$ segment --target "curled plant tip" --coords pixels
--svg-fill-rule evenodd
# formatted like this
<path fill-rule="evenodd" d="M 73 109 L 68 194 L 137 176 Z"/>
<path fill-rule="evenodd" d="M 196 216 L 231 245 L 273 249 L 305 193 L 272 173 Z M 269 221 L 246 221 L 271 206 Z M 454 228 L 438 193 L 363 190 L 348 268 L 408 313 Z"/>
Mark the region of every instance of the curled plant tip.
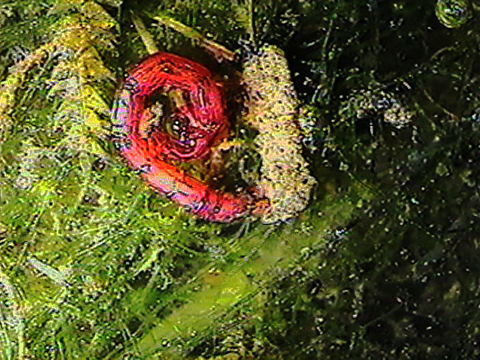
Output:
<path fill-rule="evenodd" d="M 248 96 L 247 104 L 248 112 L 245 118 L 246 122 L 259 130 L 259 134 L 254 141 L 262 159 L 261 178 L 258 184 L 264 195 L 270 202 L 270 208 L 262 214 L 263 223 L 273 223 L 286 220 L 297 215 L 306 208 L 310 199 L 312 189 L 316 184 L 316 180 L 309 174 L 308 165 L 302 155 L 301 132 L 297 123 L 297 114 L 298 102 L 291 78 L 287 62 L 282 51 L 274 46 L 267 45 L 261 49 L 258 54 L 250 57 L 244 64 L 243 80 Z"/>

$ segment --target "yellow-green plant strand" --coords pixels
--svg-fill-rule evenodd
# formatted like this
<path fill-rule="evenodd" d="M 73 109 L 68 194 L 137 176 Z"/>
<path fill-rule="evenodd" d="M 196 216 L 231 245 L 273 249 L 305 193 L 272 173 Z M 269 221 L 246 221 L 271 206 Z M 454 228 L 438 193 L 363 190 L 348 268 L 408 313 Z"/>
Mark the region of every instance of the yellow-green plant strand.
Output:
<path fill-rule="evenodd" d="M 141 18 L 132 12 L 132 20 L 134 24 L 136 29 L 142 40 L 142 41 L 146 48 L 148 53 L 152 55 L 158 52 L 159 52 L 159 48 L 158 48 L 154 39 L 150 32 L 149 33 L 141 19 Z"/>
<path fill-rule="evenodd" d="M 211 40 L 207 39 L 197 31 L 185 25 L 180 22 L 165 15 L 163 15 L 154 17 L 154 19 L 161 23 L 161 24 L 178 32 L 190 39 L 198 42 L 198 45 L 209 51 L 214 54 L 217 58 L 221 59 L 225 59 L 229 61 L 234 61 L 235 57 L 234 53 L 223 46 Z"/>

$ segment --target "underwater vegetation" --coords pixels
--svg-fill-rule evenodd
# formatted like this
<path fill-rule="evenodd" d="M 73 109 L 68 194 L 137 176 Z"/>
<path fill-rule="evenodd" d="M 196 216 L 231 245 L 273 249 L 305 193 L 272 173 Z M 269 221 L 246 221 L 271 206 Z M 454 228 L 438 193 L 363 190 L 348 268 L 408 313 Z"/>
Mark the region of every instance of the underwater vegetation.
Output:
<path fill-rule="evenodd" d="M 200 0 L 129 1 L 125 0 L 2 1 L 0 15 L 0 359 L 400 359 L 477 358 L 480 320 L 479 264 L 480 90 L 478 1 L 430 1 Z M 180 68 L 179 84 L 171 76 Z M 133 142 L 141 151 L 131 152 Z"/>

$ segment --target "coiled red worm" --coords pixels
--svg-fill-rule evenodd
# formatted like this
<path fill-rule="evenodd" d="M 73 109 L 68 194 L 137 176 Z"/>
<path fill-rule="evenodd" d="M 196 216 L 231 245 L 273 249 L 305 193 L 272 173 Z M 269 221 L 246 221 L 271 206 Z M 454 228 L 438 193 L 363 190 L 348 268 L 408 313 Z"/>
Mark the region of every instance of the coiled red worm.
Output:
<path fill-rule="evenodd" d="M 132 168 L 138 170 L 143 178 L 158 191 L 188 209 L 199 218 L 217 222 L 231 222 L 237 220 L 258 210 L 257 199 L 245 192 L 239 195 L 219 191 L 185 173 L 174 165 L 171 161 L 187 161 L 206 158 L 212 147 L 228 136 L 229 124 L 226 114 L 222 91 L 212 77 L 210 71 L 201 65 L 179 56 L 166 53 L 157 53 L 147 58 L 135 67 L 118 92 L 113 111 L 113 136 L 116 146 Z M 155 123 L 154 107 L 167 125 Z M 160 107 L 158 104 L 162 97 L 167 100 Z M 168 124 L 172 126 L 168 132 Z"/>

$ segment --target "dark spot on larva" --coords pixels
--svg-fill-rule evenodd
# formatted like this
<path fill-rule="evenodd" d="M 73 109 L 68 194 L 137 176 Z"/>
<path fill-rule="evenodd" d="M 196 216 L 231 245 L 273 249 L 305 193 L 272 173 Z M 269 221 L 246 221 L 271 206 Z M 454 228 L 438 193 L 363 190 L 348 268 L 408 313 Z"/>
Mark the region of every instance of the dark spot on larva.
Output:
<path fill-rule="evenodd" d="M 205 203 L 202 201 L 198 201 L 200 202 L 194 202 L 192 205 L 192 206 L 195 212 L 196 211 L 200 211 L 204 210 L 205 206 Z"/>
<path fill-rule="evenodd" d="M 178 193 L 174 191 L 170 191 L 165 194 L 165 196 L 169 199 L 170 199 L 176 195 Z"/>
<path fill-rule="evenodd" d="M 138 91 L 139 84 L 137 80 L 131 77 L 129 77 L 126 81 L 123 87 L 126 90 L 131 93 L 134 93 Z"/>
<path fill-rule="evenodd" d="M 150 173 L 152 171 L 152 167 L 151 164 L 142 164 L 139 169 L 141 173 Z"/>
<path fill-rule="evenodd" d="M 228 222 L 230 222 L 234 220 L 234 217 L 231 215 L 229 215 L 225 217 L 225 220 Z"/>

